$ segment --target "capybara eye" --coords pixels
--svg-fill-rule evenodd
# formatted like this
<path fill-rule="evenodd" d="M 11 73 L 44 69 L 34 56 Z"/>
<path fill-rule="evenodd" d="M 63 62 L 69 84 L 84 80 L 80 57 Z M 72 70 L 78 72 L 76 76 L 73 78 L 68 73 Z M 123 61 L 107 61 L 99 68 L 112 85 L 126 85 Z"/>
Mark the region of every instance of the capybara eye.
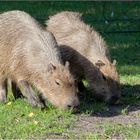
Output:
<path fill-rule="evenodd" d="M 55 83 L 58 85 L 60 85 L 60 82 L 57 80 L 55 80 Z"/>

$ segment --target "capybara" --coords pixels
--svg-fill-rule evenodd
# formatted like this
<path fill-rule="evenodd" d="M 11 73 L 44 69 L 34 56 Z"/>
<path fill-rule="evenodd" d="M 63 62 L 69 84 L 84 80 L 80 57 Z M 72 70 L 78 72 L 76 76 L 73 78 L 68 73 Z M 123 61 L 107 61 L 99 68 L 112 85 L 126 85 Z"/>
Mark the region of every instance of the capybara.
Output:
<path fill-rule="evenodd" d="M 10 11 L 4 13 L 0 15 L 0 101 L 5 103 L 6 99 L 6 89 L 5 82 L 7 78 L 11 79 L 14 82 L 20 87 L 21 87 L 24 94 L 28 99 L 32 106 L 38 104 L 33 92 L 29 85 L 33 85 L 41 92 L 43 97 L 48 99 L 54 106 L 65 109 L 69 107 L 73 107 L 78 105 L 79 101 L 76 92 L 76 88 L 74 79 L 69 70 L 68 61 L 64 66 L 61 61 L 61 56 L 55 39 L 52 33 L 43 30 L 43 29 L 31 16 L 24 12 L 20 11 Z"/>
<path fill-rule="evenodd" d="M 120 87 L 119 76 L 116 69 L 115 64 L 111 63 L 109 52 L 106 44 L 102 37 L 92 28 L 81 20 L 81 15 L 78 13 L 65 11 L 50 17 L 46 22 L 47 28 L 48 31 L 52 32 L 55 37 L 57 41 L 58 45 L 62 45 L 66 50 L 66 46 L 67 46 L 78 52 L 82 57 L 88 60 L 89 61 L 82 61 L 84 60 L 78 57 L 75 60 L 74 55 L 70 56 L 67 48 L 67 53 L 63 53 L 63 59 L 68 60 L 69 60 L 71 68 L 74 72 L 78 78 L 83 77 L 87 80 L 89 84 L 89 88 L 94 92 L 95 97 L 106 101 L 112 104 L 114 103 L 118 103 L 119 102 L 120 94 Z M 94 70 L 96 66 L 97 70 Z M 63 52 L 63 47 L 62 50 Z"/>

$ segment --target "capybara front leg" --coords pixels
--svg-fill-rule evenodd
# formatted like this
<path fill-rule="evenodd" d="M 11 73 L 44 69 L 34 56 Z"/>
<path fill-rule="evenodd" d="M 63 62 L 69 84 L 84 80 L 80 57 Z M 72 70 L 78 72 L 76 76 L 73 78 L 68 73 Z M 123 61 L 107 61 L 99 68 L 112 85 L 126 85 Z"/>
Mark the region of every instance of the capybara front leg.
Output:
<path fill-rule="evenodd" d="M 77 85 L 78 83 L 78 88 L 79 92 L 84 92 L 85 91 L 85 87 L 82 80 L 80 81 L 78 81 Z"/>
<path fill-rule="evenodd" d="M 0 83 L 0 102 L 6 103 L 4 102 L 6 102 L 7 94 L 7 80 L 1 80 Z"/>
<path fill-rule="evenodd" d="M 23 96 L 19 88 L 16 83 L 12 81 L 11 85 L 12 83 L 12 89 L 13 95 L 15 99 L 22 98 Z"/>
<path fill-rule="evenodd" d="M 43 108 L 44 106 L 42 102 L 41 103 L 38 97 L 39 96 L 36 96 L 34 92 L 33 91 L 33 90 L 30 86 L 26 81 L 21 80 L 18 84 L 21 89 L 24 96 L 26 97 L 29 104 L 34 107 L 38 107 Z"/>

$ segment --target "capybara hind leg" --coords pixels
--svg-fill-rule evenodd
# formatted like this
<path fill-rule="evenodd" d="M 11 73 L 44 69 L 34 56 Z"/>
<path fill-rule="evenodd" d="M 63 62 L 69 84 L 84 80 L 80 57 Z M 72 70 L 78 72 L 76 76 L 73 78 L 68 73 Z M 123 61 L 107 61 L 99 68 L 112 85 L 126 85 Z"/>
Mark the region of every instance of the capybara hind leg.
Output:
<path fill-rule="evenodd" d="M 23 98 L 23 96 L 19 88 L 16 84 L 16 83 L 12 81 L 11 85 L 12 83 L 12 89 L 13 95 L 15 99 L 22 98 Z"/>
<path fill-rule="evenodd" d="M 21 80 L 19 83 L 18 83 L 22 90 L 23 95 L 27 98 L 28 103 L 33 107 L 38 107 L 43 108 L 44 106 L 44 105 L 40 100 L 38 97 L 39 96 L 36 96 L 34 92 L 33 91 L 33 90 L 26 81 Z"/>
<path fill-rule="evenodd" d="M 7 94 L 7 80 L 1 80 L 0 83 L 0 102 L 6 103 L 4 102 L 6 102 Z"/>

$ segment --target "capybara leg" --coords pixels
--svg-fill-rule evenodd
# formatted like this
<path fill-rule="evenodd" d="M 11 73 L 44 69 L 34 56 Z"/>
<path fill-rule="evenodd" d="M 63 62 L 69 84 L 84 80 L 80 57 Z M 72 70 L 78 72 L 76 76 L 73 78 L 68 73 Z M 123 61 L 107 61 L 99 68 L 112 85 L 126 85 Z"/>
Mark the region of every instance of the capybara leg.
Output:
<path fill-rule="evenodd" d="M 6 103 L 4 102 L 6 102 L 7 94 L 7 80 L 1 80 L 0 83 L 0 102 Z"/>
<path fill-rule="evenodd" d="M 82 81 L 78 81 L 77 85 L 78 83 L 78 88 L 79 92 L 84 92 L 85 91 L 85 87 Z"/>
<path fill-rule="evenodd" d="M 22 92 L 25 97 L 27 97 L 27 100 L 29 104 L 33 107 L 37 107 L 44 108 L 44 105 L 43 104 L 38 97 L 39 96 L 36 96 L 34 92 L 33 91 L 33 90 L 26 81 L 21 80 L 19 83 L 18 83 L 21 88 Z"/>
<path fill-rule="evenodd" d="M 12 89 L 13 95 L 15 99 L 22 98 L 23 98 L 23 96 L 19 88 L 16 83 L 12 81 L 11 85 L 12 83 Z"/>

